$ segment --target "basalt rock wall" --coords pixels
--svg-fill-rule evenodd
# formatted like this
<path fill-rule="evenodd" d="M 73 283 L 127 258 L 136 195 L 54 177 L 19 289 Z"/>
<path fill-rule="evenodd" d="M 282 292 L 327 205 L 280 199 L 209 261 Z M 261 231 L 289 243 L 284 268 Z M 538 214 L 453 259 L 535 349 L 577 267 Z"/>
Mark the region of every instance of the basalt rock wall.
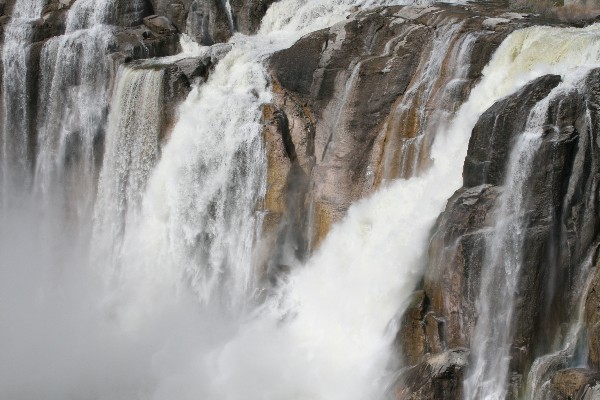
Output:
<path fill-rule="evenodd" d="M 552 99 L 548 109 L 542 142 L 533 162 L 535 167 L 527 182 L 526 210 L 528 223 L 524 237 L 521 271 L 515 299 L 513 336 L 510 355 L 511 390 L 508 397 L 519 398 L 531 396 L 526 384 L 536 358 L 560 350 L 570 323 L 576 322 L 582 299 L 586 299 L 583 347 L 589 354 L 589 370 L 567 372 L 568 362 L 557 353 L 557 361 L 545 370 L 543 381 L 551 382 L 543 398 L 582 398 L 598 380 L 592 371 L 597 368 L 598 352 L 598 319 L 597 276 L 589 283 L 598 262 L 597 252 L 600 227 L 597 208 L 599 159 L 596 154 L 598 129 L 599 70 L 593 70 L 586 79 L 585 90 L 573 91 Z M 449 201 L 436 226 L 431 240 L 428 265 L 422 291 L 415 293 L 413 304 L 403 319 L 397 342 L 406 363 L 420 365 L 435 355 L 472 345 L 473 330 L 477 320 L 477 298 L 481 283 L 486 238 L 492 236 L 498 214 L 493 211 L 504 184 L 509 152 L 525 129 L 527 118 L 533 106 L 548 95 L 560 82 L 560 76 L 548 75 L 534 81 L 515 94 L 495 104 L 482 115 L 472 133 L 463 175 L 465 184 Z M 398 387 L 416 389 L 404 380 Z M 457 398 L 458 390 L 442 398 Z M 462 375 L 456 373 L 452 378 L 461 380 Z"/>
<path fill-rule="evenodd" d="M 267 114 L 269 130 L 284 138 L 280 144 L 271 143 L 269 187 L 267 210 L 273 213 L 270 219 L 287 221 L 286 209 L 301 224 L 293 224 L 293 243 L 288 244 L 301 254 L 308 254 L 317 247 L 332 225 L 343 217 L 351 203 L 371 193 L 389 179 L 415 177 L 429 166 L 429 152 L 437 124 L 452 114 L 467 97 L 471 88 L 479 79 L 483 68 L 501 41 L 513 30 L 531 23 L 527 20 L 512 20 L 505 24 L 483 28 L 490 15 L 488 10 L 476 7 L 412 6 L 408 7 L 388 7 L 352 15 L 348 20 L 330 28 L 307 35 L 290 48 L 274 54 L 269 61 L 275 99 Z M 289 179 L 299 174 L 288 174 L 293 169 L 301 173 L 302 179 Z M 285 141 L 293 145 L 293 154 L 286 152 Z M 505 10 L 497 7 L 491 15 L 502 14 Z M 289 229 L 289 224 L 283 222 L 280 229 Z"/>

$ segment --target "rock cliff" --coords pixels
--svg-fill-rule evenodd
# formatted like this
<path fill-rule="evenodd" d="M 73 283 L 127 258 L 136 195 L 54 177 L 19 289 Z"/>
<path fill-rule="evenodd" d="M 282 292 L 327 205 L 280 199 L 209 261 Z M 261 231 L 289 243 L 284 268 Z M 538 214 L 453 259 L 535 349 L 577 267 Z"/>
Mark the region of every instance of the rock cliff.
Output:
<path fill-rule="evenodd" d="M 547 74 L 523 85 L 518 91 L 499 100 L 480 115 L 472 131 L 463 171 L 463 184 L 448 201 L 431 233 L 422 282 L 414 290 L 407 311 L 398 317 L 394 346 L 400 367 L 387 393 L 393 399 L 461 399 L 475 361 L 476 325 L 482 321 L 481 291 L 488 281 L 492 300 L 505 282 L 489 274 L 491 241 L 503 229 L 501 207 L 512 178 L 510 166 L 540 104 L 545 103 L 541 134 L 530 160 L 531 172 L 524 178 L 518 232 L 519 264 L 511 299 L 507 398 L 600 399 L 600 205 L 600 68 L 585 74 L 585 85 L 557 93 L 566 76 Z M 503 1 L 460 5 L 446 4 L 357 8 L 344 21 L 304 36 L 290 47 L 272 54 L 266 62 L 273 99 L 262 107 L 263 138 L 267 166 L 265 195 L 257 207 L 264 215 L 261 275 L 266 285 L 275 285 L 290 271 L 289 261 L 303 261 L 316 251 L 333 225 L 344 217 L 352 204 L 395 180 L 418 178 L 430 168 L 433 142 L 441 127 L 454 116 L 483 76 L 484 68 L 504 41 L 513 31 L 540 24 L 557 25 L 558 21 L 543 21 L 540 16 L 513 13 Z M 98 46 L 108 71 L 101 82 L 110 94 L 119 66 L 164 71 L 160 141 L 165 144 L 178 117 L 177 108 L 196 85 L 207 80 L 218 62 L 233 46 L 225 44 L 235 33 L 252 34 L 258 31 L 261 20 L 274 0 L 118 0 L 108 9 L 105 23 L 110 26 L 110 39 Z M 6 114 L 5 126 L 28 114 L 25 158 L 33 159 L 43 139 L 40 127 L 50 92 L 57 86 L 45 81 L 40 71 L 49 59 L 43 48 L 69 33 L 68 13 L 76 6 L 74 0 L 51 0 L 46 3 L 41 17 L 24 23 L 32 33 L 24 60 L 24 105 Z M 180 53 L 182 33 L 211 48 L 199 57 L 164 58 Z M 7 42 L 15 0 L 0 1 L 0 40 Z M 100 164 L 103 149 L 102 134 L 109 104 L 102 103 L 93 143 Z M 58 94 L 67 98 L 87 77 L 70 72 Z M 70 166 L 76 157 L 67 151 Z"/>
<path fill-rule="evenodd" d="M 586 299 L 584 332 L 579 334 L 588 338 L 580 346 L 589 350 L 589 367 L 594 370 L 597 350 L 597 316 L 596 283 L 586 284 L 597 263 L 598 234 L 597 191 L 597 161 L 595 154 L 598 111 L 598 70 L 594 70 L 587 78 L 585 92 L 575 91 L 552 99 L 546 119 L 544 135 L 534 161 L 535 169 L 527 181 L 526 212 L 528 221 L 523 235 L 522 268 L 519 276 L 514 309 L 514 321 L 510 358 L 511 381 L 513 385 L 511 399 L 528 395 L 526 382 L 541 370 L 534 362 L 538 357 L 558 351 L 553 363 L 549 359 L 538 379 L 551 381 L 552 395 L 546 393 L 543 398 L 574 398 L 596 379 L 590 371 L 581 372 L 586 378 L 571 379 L 563 369 L 568 367 L 570 355 L 559 352 L 567 339 L 569 323 L 577 323 L 581 302 Z M 472 134 L 463 175 L 465 184 L 449 201 L 436 226 L 431 240 L 428 265 L 422 291 L 417 293 L 409 312 L 412 317 L 404 319 L 397 341 L 408 364 L 417 363 L 435 353 L 472 345 L 473 330 L 478 320 L 477 303 L 485 261 L 486 239 L 493 235 L 499 213 L 493 211 L 503 187 L 510 148 L 515 145 L 517 135 L 523 134 L 527 118 L 533 106 L 549 94 L 560 81 L 560 76 L 548 75 L 534 81 L 517 93 L 497 103 L 482 115 Z"/>
<path fill-rule="evenodd" d="M 438 122 L 454 113 L 480 78 L 482 69 L 503 39 L 513 30 L 544 22 L 531 18 L 506 18 L 506 8 L 474 4 L 469 6 L 391 7 L 355 13 L 344 23 L 306 36 L 291 47 L 276 54 L 269 59 L 276 101 L 264 109 L 269 166 L 267 202 L 269 229 L 274 230 L 280 246 L 289 246 L 300 258 L 317 248 L 333 223 L 342 219 L 350 204 L 374 191 L 389 179 L 416 177 L 429 166 L 429 151 Z M 598 230 L 596 138 L 597 134 L 598 72 L 594 70 L 587 78 L 586 91 L 575 90 L 552 99 L 548 109 L 542 142 L 535 156 L 533 173 L 527 178 L 526 217 L 521 270 L 516 291 L 510 355 L 510 399 L 528 396 L 546 381 L 544 398 L 580 398 L 594 386 L 598 356 L 597 279 L 588 287 L 588 276 L 597 263 Z M 433 231 L 423 286 L 402 319 L 396 343 L 404 365 L 412 366 L 400 375 L 390 395 L 395 398 L 427 399 L 460 398 L 472 340 L 478 317 L 477 305 L 487 242 L 497 223 L 497 204 L 505 183 L 509 157 L 517 139 L 525 130 L 532 109 L 562 81 L 560 76 L 548 74 L 487 109 L 473 129 L 463 173 L 464 185 L 450 200 Z M 559 352 L 568 340 L 569 325 L 577 323 L 582 300 L 586 298 L 584 339 L 577 345 L 589 352 L 589 370 L 569 372 L 575 356 Z M 286 264 L 277 253 L 271 261 L 275 265 Z M 552 363 L 541 356 L 558 352 Z"/>

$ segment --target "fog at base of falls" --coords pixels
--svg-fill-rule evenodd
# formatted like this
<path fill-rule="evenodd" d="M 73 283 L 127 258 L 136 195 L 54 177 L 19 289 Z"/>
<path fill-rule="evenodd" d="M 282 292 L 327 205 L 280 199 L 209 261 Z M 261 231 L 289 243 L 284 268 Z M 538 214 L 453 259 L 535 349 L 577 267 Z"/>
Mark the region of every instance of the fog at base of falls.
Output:
<path fill-rule="evenodd" d="M 362 400 L 383 397 L 396 317 L 422 275 L 429 232 L 446 201 L 461 184 L 462 165 L 472 127 L 483 110 L 536 75 L 525 65 L 506 76 L 507 63 L 495 61 L 484 71 L 484 79 L 458 113 L 454 123 L 437 136 L 432 153 L 434 165 L 420 177 L 392 183 L 351 207 L 346 218 L 332 229 L 319 250 L 304 266 L 297 266 L 284 284 L 256 308 L 250 266 L 256 241 L 254 203 L 264 188 L 256 184 L 264 170 L 264 160 L 247 158 L 261 152 L 260 105 L 272 99 L 262 62 L 267 54 L 292 43 L 301 34 L 343 19 L 351 1 L 319 2 L 328 6 L 306 11 L 304 2 L 284 0 L 266 15 L 261 37 L 251 38 L 236 35 L 234 48 L 218 65 L 207 83 L 194 89 L 180 110 L 180 119 L 151 174 L 140 205 L 140 219 L 125 229 L 123 243 L 106 263 L 89 262 L 89 228 L 55 225 L 63 211 L 45 208 L 43 216 L 35 203 L 8 210 L 0 223 L 0 397 L 18 399 L 232 399 L 285 399 Z M 200 239 L 211 245 L 209 253 L 194 253 Z M 226 210 L 233 204 L 243 206 L 234 219 Z M 243 263 L 226 262 L 233 256 L 244 258 Z M 197 264 L 212 267 L 197 271 Z M 318 20 L 307 24 L 307 15 Z M 230 178 L 242 185 L 230 186 Z"/>

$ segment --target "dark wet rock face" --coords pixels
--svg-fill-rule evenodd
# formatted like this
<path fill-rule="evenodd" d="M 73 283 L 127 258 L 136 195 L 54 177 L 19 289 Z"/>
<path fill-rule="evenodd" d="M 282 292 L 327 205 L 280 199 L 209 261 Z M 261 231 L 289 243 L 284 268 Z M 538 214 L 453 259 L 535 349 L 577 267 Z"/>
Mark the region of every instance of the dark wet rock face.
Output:
<path fill-rule="evenodd" d="M 169 19 L 180 32 L 186 32 L 187 17 L 192 1 L 193 0 L 152 0 L 152 7 L 156 15 L 164 16 Z"/>
<path fill-rule="evenodd" d="M 211 45 L 218 42 L 225 42 L 229 40 L 235 29 L 230 20 L 228 11 L 225 6 L 224 2 L 220 0 L 194 0 L 191 4 L 187 20 L 186 31 L 191 36 L 199 43 L 207 45 Z"/>
<path fill-rule="evenodd" d="M 525 199 L 527 222 L 523 239 L 522 268 L 520 273 L 514 307 L 512 348 L 510 365 L 512 388 L 511 398 L 523 397 L 528 373 L 536 357 L 556 351 L 556 338 L 564 337 L 569 326 L 567 321 L 576 321 L 580 299 L 587 295 L 586 318 L 590 366 L 597 369 L 599 305 L 596 278 L 585 295 L 587 271 L 596 264 L 598 237 L 600 224 L 597 206 L 599 160 L 596 149 L 595 130 L 598 125 L 600 90 L 600 71 L 594 70 L 587 78 L 585 90 L 565 93 L 550 100 L 542 141 L 533 161 L 534 168 L 527 182 L 528 194 Z M 420 341 L 437 343 L 441 337 L 442 351 L 460 346 L 469 347 L 477 318 L 476 304 L 480 286 L 487 238 L 494 234 L 496 215 L 493 211 L 506 177 L 508 155 L 518 136 L 522 134 L 530 111 L 535 104 L 547 96 L 561 81 L 561 77 L 550 75 L 535 80 L 518 92 L 498 102 L 484 113 L 473 130 L 463 174 L 465 184 L 448 202 L 446 209 L 439 218 L 432 237 L 423 291 L 418 292 L 419 298 L 426 298 L 427 302 L 416 302 L 407 310 L 399 335 L 415 337 L 408 348 L 403 347 L 410 363 L 440 351 L 431 346 L 419 346 Z M 567 365 L 558 363 L 544 375 L 550 380 L 549 398 L 582 398 L 583 394 L 597 377 L 589 371 L 558 371 Z M 441 322 L 432 335 L 428 329 L 432 316 Z M 412 317 L 421 315 L 421 325 Z"/>
<path fill-rule="evenodd" d="M 469 149 L 464 168 L 464 187 L 472 187 L 484 184 L 499 186 L 505 181 L 506 164 L 511 146 L 514 140 L 514 136 L 524 131 L 530 111 L 534 105 L 547 96 L 551 89 L 555 87 L 561 80 L 560 76 L 553 75 L 540 78 L 539 80 L 523 89 L 519 94 L 509 97 L 496 103 L 481 116 L 473 131 L 469 145 Z"/>
<path fill-rule="evenodd" d="M 446 209 L 439 219 L 431 240 L 428 269 L 425 278 L 425 291 L 431 299 L 431 306 L 429 310 L 446 321 L 445 334 L 448 346 L 468 346 L 475 320 L 475 301 L 479 293 L 480 276 L 483 262 L 486 236 L 494 224 L 494 217 L 491 213 L 501 189 L 491 183 L 503 181 L 499 174 L 505 172 L 509 149 L 515 135 L 521 133 L 532 107 L 549 93 L 560 81 L 559 76 L 549 76 L 540 78 L 517 93 L 495 104 L 481 116 L 473 131 L 470 142 L 463 175 L 465 186 L 457 192 L 448 202 Z M 472 167 L 473 159 L 484 159 L 489 166 L 487 175 L 484 168 Z M 507 121 L 508 130 L 497 121 Z M 517 130 L 510 130 L 515 125 Z M 498 143 L 498 150 L 493 146 Z M 518 115 L 514 110 L 519 109 Z"/>
<path fill-rule="evenodd" d="M 240 32 L 249 34 L 257 32 L 260 27 L 261 22 L 269 7 L 278 0 L 230 0 L 231 6 L 234 12 L 234 17 L 236 30 Z"/>
<path fill-rule="evenodd" d="M 152 15 L 153 16 L 145 17 L 143 21 L 144 25 L 156 34 L 160 35 L 175 32 L 176 30 L 175 26 L 171 22 L 167 17 L 162 16 Z"/>

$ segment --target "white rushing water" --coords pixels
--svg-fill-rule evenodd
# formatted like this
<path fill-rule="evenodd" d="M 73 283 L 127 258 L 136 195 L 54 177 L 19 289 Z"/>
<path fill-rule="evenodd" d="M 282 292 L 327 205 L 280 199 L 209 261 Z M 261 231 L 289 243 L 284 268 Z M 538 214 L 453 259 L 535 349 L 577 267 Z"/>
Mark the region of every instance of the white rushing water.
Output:
<path fill-rule="evenodd" d="M 441 124 L 431 151 L 433 165 L 419 177 L 392 182 L 371 197 L 352 206 L 343 222 L 337 224 L 307 264 L 295 266 L 285 283 L 259 305 L 255 270 L 262 214 L 256 211 L 265 190 L 266 163 L 262 139 L 261 105 L 273 99 L 263 61 L 270 53 L 290 45 L 303 34 L 343 20 L 353 6 L 379 5 L 392 2 L 337 0 L 283 0 L 270 7 L 257 37 L 234 36 L 232 50 L 220 61 L 206 83 L 195 88 L 179 110 L 179 120 L 159 157 L 156 103 L 133 104 L 141 97 L 159 98 L 161 71 L 121 68 L 106 132 L 105 157 L 100 176 L 93 245 L 97 251 L 91 267 L 86 247 L 79 245 L 89 224 L 46 230 L 37 210 L 22 207 L 0 223 L 0 321 L 0 359 L 11 362 L 0 362 L 0 397 L 22 399 L 251 399 L 324 399 L 364 400 L 384 396 L 395 318 L 421 277 L 430 230 L 446 201 L 461 184 L 461 175 L 470 133 L 480 114 L 494 102 L 560 63 L 563 72 L 595 62 L 599 28 L 529 31 L 512 35 L 485 70 L 483 78 L 451 123 Z M 87 222 L 95 196 L 94 178 L 98 174 L 93 146 L 107 113 L 106 65 L 93 62 L 110 39 L 110 28 L 89 22 L 104 18 L 104 3 L 78 0 L 69 13 L 69 33 L 45 44 L 43 85 L 48 109 L 40 120 L 41 142 L 35 179 L 38 193 L 66 192 L 63 201 Z M 579 42 L 581 50 L 562 56 L 560 46 L 534 53 L 540 42 L 568 37 Z M 53 204 L 61 218 L 64 204 Z M 68 50 L 78 47 L 77 57 Z"/>
<path fill-rule="evenodd" d="M 461 109 L 452 125 L 441 130 L 432 149 L 433 166 L 419 178 L 396 182 L 351 208 L 346 219 L 332 230 L 320 249 L 305 266 L 296 270 L 279 293 L 260 308 L 256 316 L 239 326 L 228 340 L 197 360 L 208 380 L 198 389 L 204 398 L 340 398 L 363 399 L 382 395 L 391 337 L 395 331 L 387 327 L 422 274 L 422 262 L 430 229 L 446 200 L 461 185 L 461 171 L 470 132 L 480 114 L 497 100 L 514 91 L 531 79 L 545 73 L 562 58 L 522 51 L 522 58 L 512 56 L 516 48 L 525 49 L 524 43 L 513 38 L 498 53 L 484 72 L 484 78 Z M 178 265 L 198 267 L 200 258 L 188 263 L 189 253 L 178 247 L 180 242 L 185 246 L 196 238 L 201 226 L 186 226 L 186 220 L 192 215 L 204 215 L 201 208 L 190 214 L 190 206 L 203 205 L 203 192 L 189 193 L 189 185 L 204 180 L 192 170 L 205 156 L 200 143 L 210 139 L 202 134 L 204 126 L 214 126 L 213 113 L 197 112 L 198 107 L 215 107 L 222 110 L 220 93 L 211 85 L 219 81 L 219 88 L 227 88 L 227 100 L 236 95 L 236 102 L 243 104 L 252 124 L 258 124 L 258 104 L 269 99 L 263 70 L 251 57 L 254 42 L 238 42 L 235 50 L 222 61 L 211 80 L 190 97 L 182 112 L 182 120 L 176 128 L 153 177 L 146 198 L 146 215 L 141 230 L 146 234 L 140 241 L 151 256 L 137 276 L 165 281 L 164 270 L 152 269 L 152 260 L 159 259 L 161 265 L 182 254 L 186 257 Z M 590 42 L 586 53 L 569 60 L 570 65 L 560 65 L 566 73 L 571 65 L 586 68 L 593 52 L 598 27 L 586 30 L 563 30 L 560 34 L 571 34 Z M 223 281 L 203 270 L 191 280 L 205 300 L 212 293 L 219 293 Z M 248 288 L 247 272 L 237 270 L 224 276 L 235 276 L 235 281 L 226 283 L 227 288 Z M 237 111 L 229 110 L 228 119 L 237 124 L 248 121 L 239 117 Z M 518 39 L 536 33 L 536 29 L 514 35 Z M 542 28 L 538 34 L 559 36 L 556 31 L 546 31 Z M 142 297 L 155 300 L 157 295 L 154 291 Z M 210 94 L 211 104 L 201 101 Z M 185 110 L 193 104 L 194 114 Z M 241 264 L 224 266 L 237 269 Z M 135 243 L 125 247 L 135 249 Z"/>

